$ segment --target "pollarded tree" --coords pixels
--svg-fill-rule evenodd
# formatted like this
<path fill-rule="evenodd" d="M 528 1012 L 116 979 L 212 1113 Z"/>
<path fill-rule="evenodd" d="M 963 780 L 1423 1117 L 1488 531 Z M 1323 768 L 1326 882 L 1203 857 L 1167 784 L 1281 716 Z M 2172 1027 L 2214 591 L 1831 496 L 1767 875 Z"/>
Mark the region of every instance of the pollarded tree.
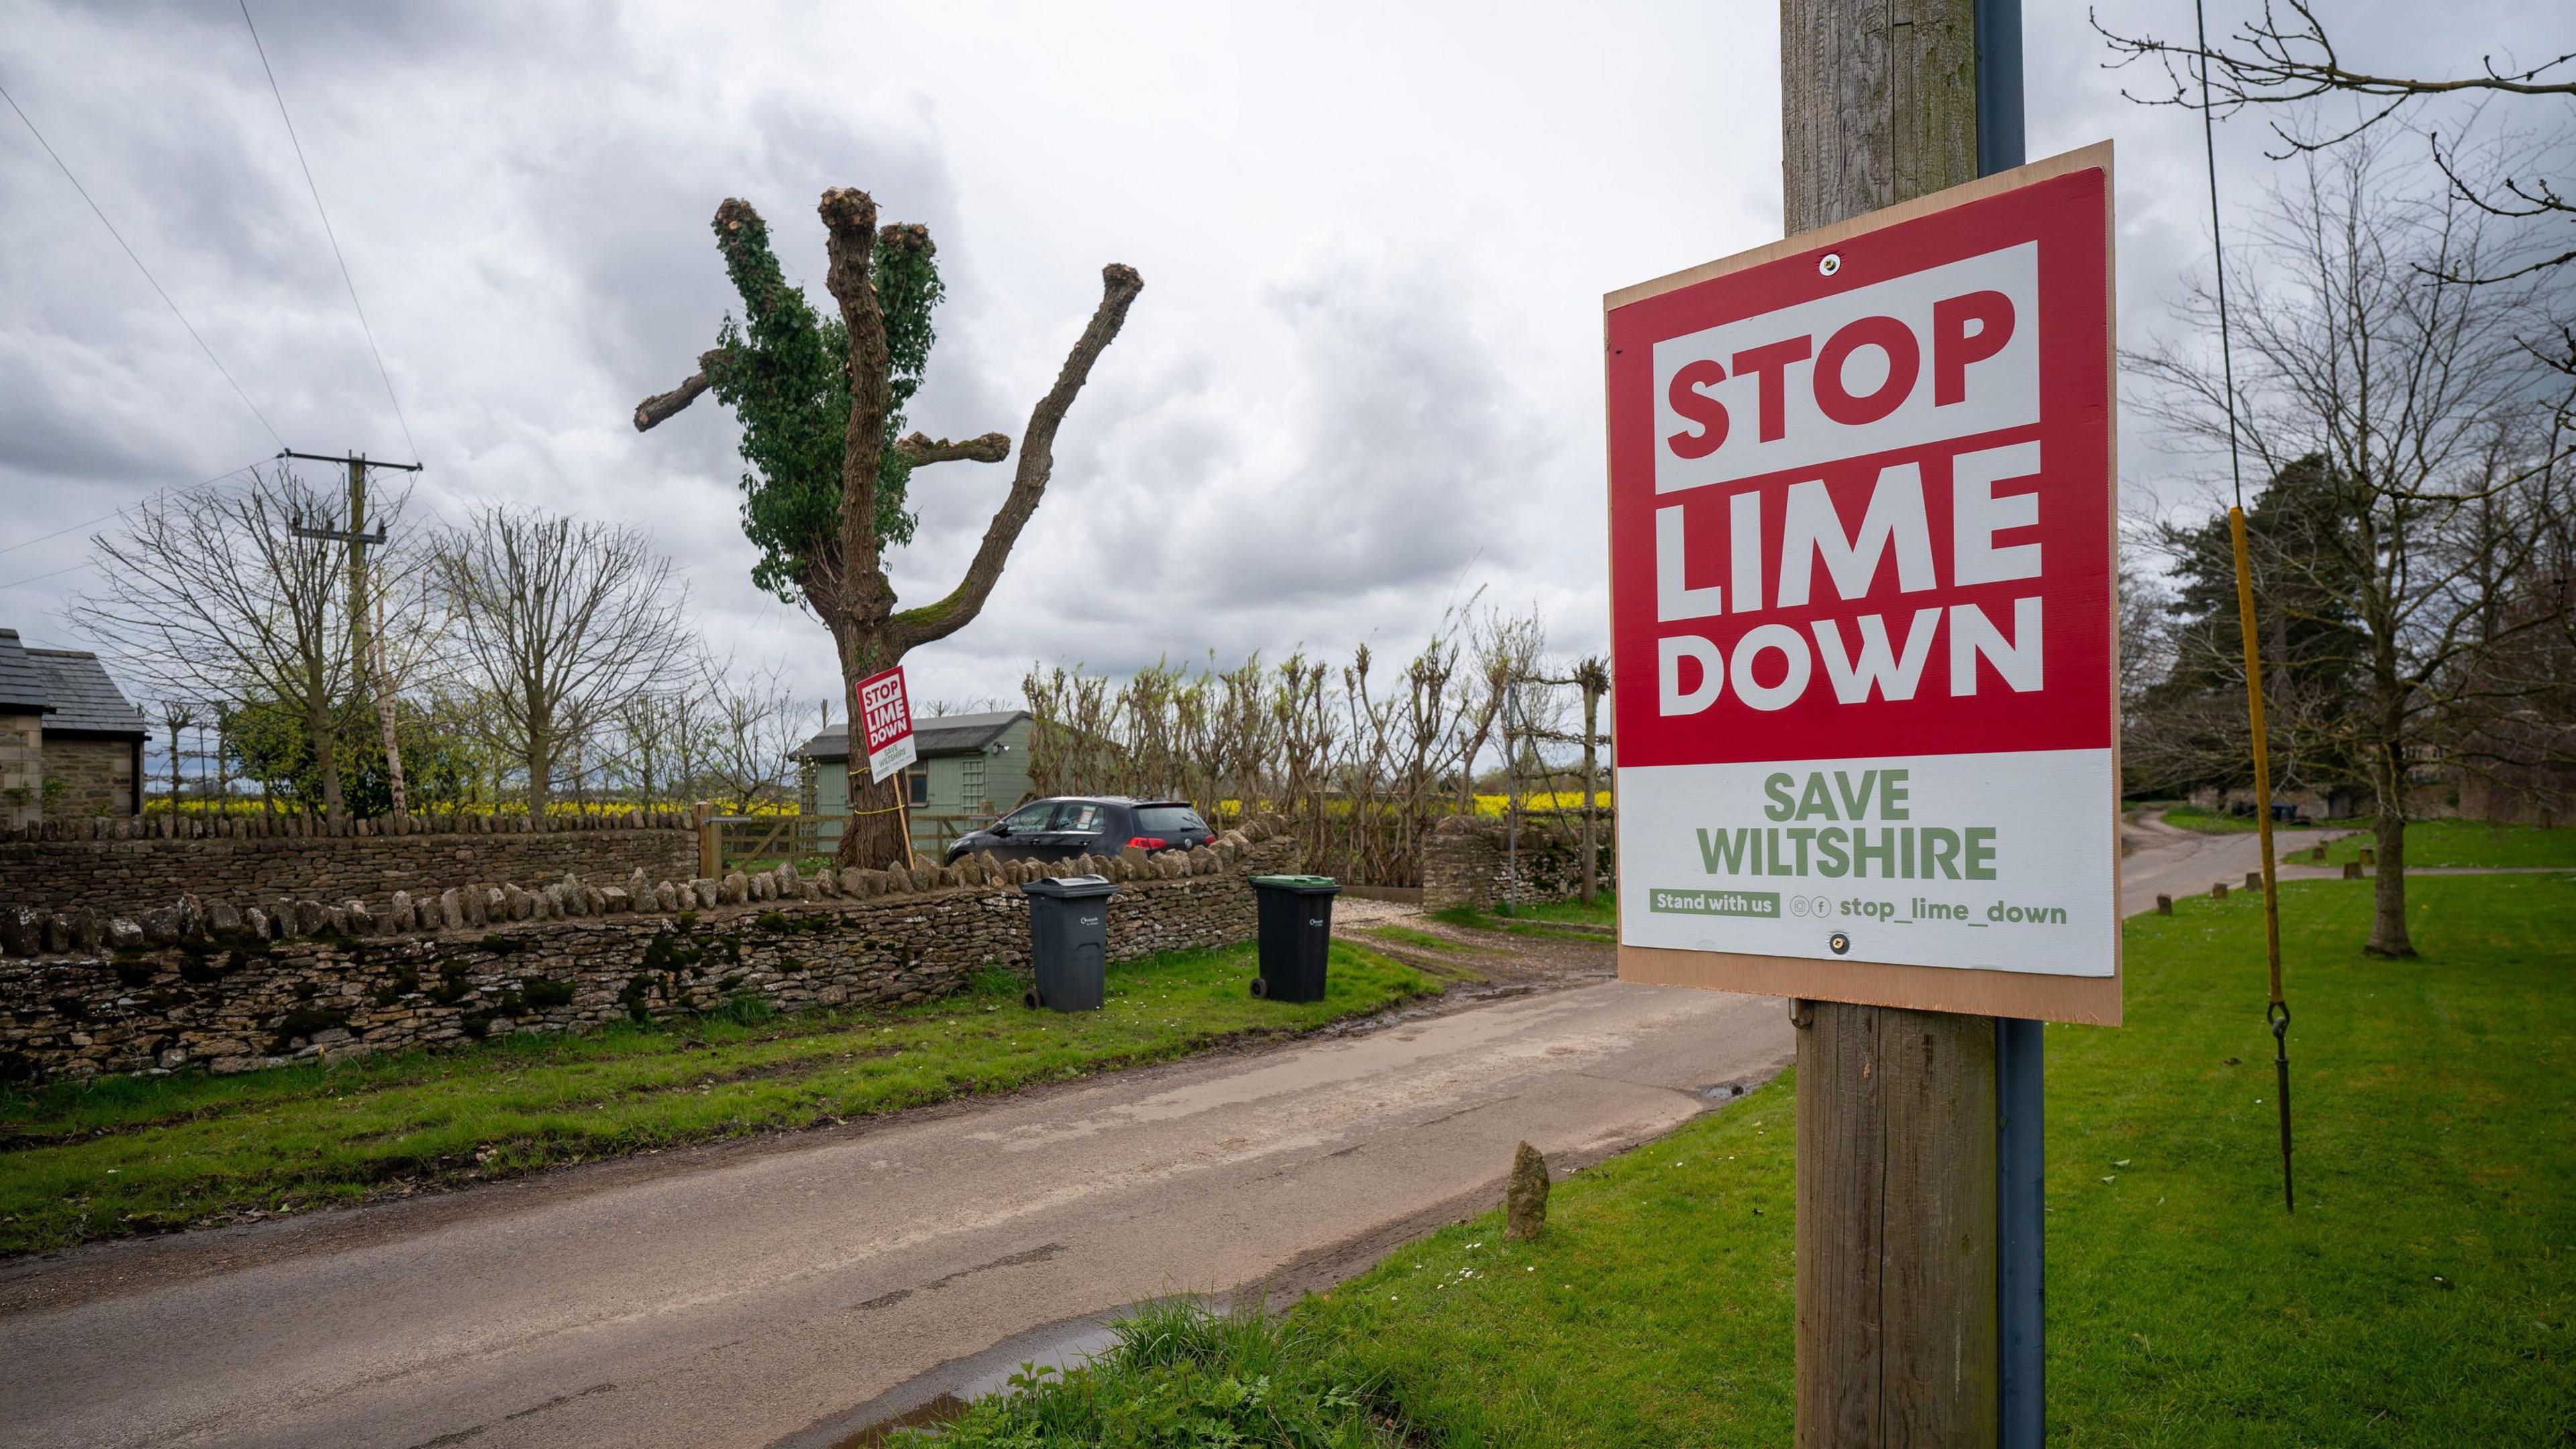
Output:
<path fill-rule="evenodd" d="M 884 565 L 886 550 L 909 542 L 915 524 L 905 498 L 913 469 L 945 461 L 1003 462 L 1012 442 L 1000 432 L 953 443 L 914 432 L 894 441 L 906 404 L 920 384 L 935 334 L 931 314 L 943 291 L 926 227 L 877 224 L 876 204 L 865 192 L 840 187 L 824 193 L 818 209 L 828 237 L 827 289 L 838 305 L 838 318 L 824 317 L 782 273 L 762 218 L 745 201 L 727 199 L 712 226 L 745 315 L 727 319 L 696 373 L 672 391 L 644 400 L 633 415 L 638 431 L 649 430 L 712 389 L 742 426 L 743 529 L 762 554 L 754 581 L 783 599 L 809 607 L 831 630 L 849 698 L 859 681 L 899 663 L 910 650 L 953 634 L 978 616 L 1051 478 L 1054 436 L 1097 359 L 1119 331 L 1142 280 L 1125 264 L 1105 267 L 1103 299 L 1022 433 L 1014 479 L 959 584 L 934 602 L 901 611 Z M 906 856 L 893 788 L 863 782 L 854 756 L 851 825 L 841 836 L 840 863 L 880 867 Z"/>

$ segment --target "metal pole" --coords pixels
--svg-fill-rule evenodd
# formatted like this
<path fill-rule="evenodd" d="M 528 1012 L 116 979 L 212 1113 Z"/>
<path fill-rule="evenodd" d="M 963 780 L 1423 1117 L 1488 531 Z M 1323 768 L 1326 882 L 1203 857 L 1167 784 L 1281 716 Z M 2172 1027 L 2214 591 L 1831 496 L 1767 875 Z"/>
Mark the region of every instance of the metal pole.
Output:
<path fill-rule="evenodd" d="M 1997 1243 L 1999 1442 L 2003 1449 L 2038 1449 L 2045 1436 L 2044 1038 L 2041 1021 L 2013 1018 L 1996 1019 L 1997 1105 Z M 1978 170 L 1982 176 L 2018 167 L 2026 160 L 2019 0 L 1977 0 L 1974 7 Z"/>

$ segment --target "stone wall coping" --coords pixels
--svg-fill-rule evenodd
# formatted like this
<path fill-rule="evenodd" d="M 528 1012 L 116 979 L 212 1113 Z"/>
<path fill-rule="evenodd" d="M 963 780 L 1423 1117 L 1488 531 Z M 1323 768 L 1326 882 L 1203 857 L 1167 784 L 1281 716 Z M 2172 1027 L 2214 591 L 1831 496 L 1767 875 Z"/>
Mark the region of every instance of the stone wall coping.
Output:
<path fill-rule="evenodd" d="M 335 902 L 281 895 L 240 903 L 183 893 L 168 906 L 134 914 L 0 907 L 0 958 L 93 957 L 105 952 L 201 942 L 240 932 L 266 942 L 324 935 L 352 938 L 416 935 L 440 939 L 526 921 L 571 920 L 637 913 L 670 915 L 835 900 L 863 901 L 890 895 L 995 894 L 1046 876 L 1092 874 L 1123 882 L 1219 874 L 1231 870 L 1241 850 L 1281 833 L 1273 822 L 1258 819 L 1194 850 L 1084 858 L 1068 862 L 996 862 L 973 856 L 956 865 L 840 871 L 828 866 L 805 878 L 791 860 L 768 872 L 652 882 L 641 868 L 607 885 L 587 882 L 573 872 L 534 891 L 513 883 L 471 883 L 419 895 L 398 889 L 381 910 L 353 897 Z"/>

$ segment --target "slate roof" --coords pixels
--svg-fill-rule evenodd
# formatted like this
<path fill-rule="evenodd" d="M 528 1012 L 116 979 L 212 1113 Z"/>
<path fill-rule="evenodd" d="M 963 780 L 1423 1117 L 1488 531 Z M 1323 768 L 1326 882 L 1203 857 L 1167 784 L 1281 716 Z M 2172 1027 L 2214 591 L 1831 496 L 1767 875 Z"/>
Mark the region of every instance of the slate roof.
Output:
<path fill-rule="evenodd" d="M 0 628 L 0 712 L 18 713 L 41 712 L 49 706 L 45 674 L 28 655 L 16 630 Z"/>
<path fill-rule="evenodd" d="M 1015 724 L 1031 717 L 1025 710 L 917 718 L 914 723 L 917 754 L 923 758 L 976 753 L 999 738 Z M 847 725 L 823 730 L 797 749 L 797 757 L 817 761 L 846 761 L 850 755 Z"/>
<path fill-rule="evenodd" d="M 150 729 L 137 709 L 126 701 L 93 652 L 31 648 L 24 653 L 43 677 L 49 708 L 42 727 L 47 735 L 72 733 L 142 739 Z"/>

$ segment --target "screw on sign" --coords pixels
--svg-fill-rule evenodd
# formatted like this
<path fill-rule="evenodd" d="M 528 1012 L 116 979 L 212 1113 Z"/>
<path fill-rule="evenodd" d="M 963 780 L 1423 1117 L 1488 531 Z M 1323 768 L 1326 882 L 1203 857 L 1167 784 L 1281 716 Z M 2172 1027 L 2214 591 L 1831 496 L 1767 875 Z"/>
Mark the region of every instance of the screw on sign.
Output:
<path fill-rule="evenodd" d="M 2114 553 L 2107 148 L 2093 148 L 1610 296 L 1606 308 L 1614 665 L 1633 693 L 1620 755 L 1621 971 L 1632 979 L 2027 1018 L 2118 1020 Z"/>

